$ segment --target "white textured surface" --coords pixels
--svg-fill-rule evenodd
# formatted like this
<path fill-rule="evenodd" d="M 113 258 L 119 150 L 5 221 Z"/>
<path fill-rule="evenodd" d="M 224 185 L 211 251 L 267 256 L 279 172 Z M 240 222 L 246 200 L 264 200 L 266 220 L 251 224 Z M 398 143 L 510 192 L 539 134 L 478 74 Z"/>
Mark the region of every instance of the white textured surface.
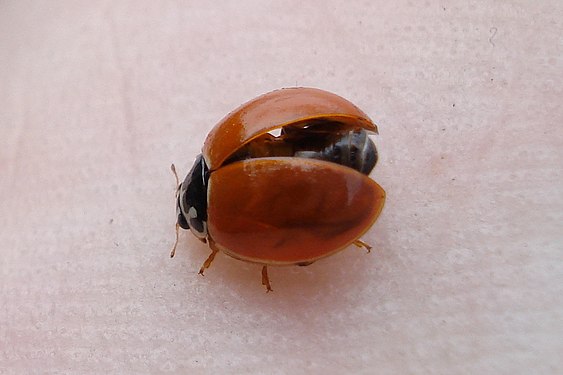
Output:
<path fill-rule="evenodd" d="M 0 373 L 98 373 L 407 374 L 563 374 L 563 44 L 562 1 L 300 1 L 253 1 L 167 1 L 71 2 L 2 1 L 0 9 Z M 260 284 L 259 267 L 220 256 L 204 278 L 196 273 L 208 250 L 190 235 L 183 235 L 176 259 L 168 259 L 174 226 L 173 180 L 167 168 L 172 161 L 185 174 L 209 129 L 226 113 L 248 99 L 275 88 L 295 85 L 320 87 L 337 93 L 356 103 L 379 124 L 381 161 L 372 176 L 389 192 L 383 216 L 364 239 L 376 246 L 370 256 L 354 248 L 306 268 L 271 269 L 274 293 L 266 294 Z"/>

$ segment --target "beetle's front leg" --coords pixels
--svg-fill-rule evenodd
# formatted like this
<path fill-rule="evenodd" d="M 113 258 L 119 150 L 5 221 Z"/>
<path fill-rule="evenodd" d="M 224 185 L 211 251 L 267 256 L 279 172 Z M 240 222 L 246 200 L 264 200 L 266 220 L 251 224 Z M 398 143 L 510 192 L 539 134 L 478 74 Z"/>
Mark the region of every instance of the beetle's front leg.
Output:
<path fill-rule="evenodd" d="M 262 269 L 262 286 L 263 284 L 266 288 L 266 291 L 267 293 L 273 291 L 273 290 L 270 283 L 269 278 L 267 271 L 267 267 L 265 264 Z"/>
<path fill-rule="evenodd" d="M 172 259 L 175 255 L 176 249 L 178 243 L 179 237 L 179 225 L 180 224 L 176 223 L 175 228 L 175 242 L 173 246 L 171 251 L 170 256 Z"/>

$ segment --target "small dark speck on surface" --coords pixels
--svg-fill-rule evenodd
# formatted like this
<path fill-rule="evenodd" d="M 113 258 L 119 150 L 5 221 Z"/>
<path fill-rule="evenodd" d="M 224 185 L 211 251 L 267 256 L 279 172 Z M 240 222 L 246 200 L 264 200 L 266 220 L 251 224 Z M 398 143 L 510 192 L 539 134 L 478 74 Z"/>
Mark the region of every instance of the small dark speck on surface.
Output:
<path fill-rule="evenodd" d="M 455 107 L 455 103 L 453 103 L 452 107 Z"/>
<path fill-rule="evenodd" d="M 447 129 L 445 128 L 440 129 L 443 131 L 444 131 Z"/>
<path fill-rule="evenodd" d="M 115 221 L 114 220 L 112 217 L 109 221 L 109 224 L 111 224 Z"/>

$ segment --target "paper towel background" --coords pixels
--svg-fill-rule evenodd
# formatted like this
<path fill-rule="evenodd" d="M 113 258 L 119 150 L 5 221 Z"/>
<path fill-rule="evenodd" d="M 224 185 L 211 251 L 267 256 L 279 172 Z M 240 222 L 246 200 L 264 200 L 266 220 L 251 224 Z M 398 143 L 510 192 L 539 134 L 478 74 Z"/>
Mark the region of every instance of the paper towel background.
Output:
<path fill-rule="evenodd" d="M 563 230 L 563 88 L 563 4 L 557 0 L 515 1 L 279 1 L 140 1 L 72 2 L 2 1 L 0 9 L 0 373 L 353 374 L 554 374 L 563 372 Z M 294 85 L 320 87 L 352 100 L 378 123 L 381 159 L 372 176 L 387 190 L 388 200 L 382 217 L 364 239 L 376 247 L 370 255 L 353 248 L 306 268 L 273 268 L 270 273 L 275 293 L 266 294 L 260 284 L 260 267 L 219 256 L 204 278 L 196 273 L 209 251 L 189 234 L 182 235 L 176 259 L 167 258 L 174 236 L 174 183 L 168 167 L 173 161 L 184 175 L 211 127 L 228 112 L 248 99 L 272 89 Z"/>

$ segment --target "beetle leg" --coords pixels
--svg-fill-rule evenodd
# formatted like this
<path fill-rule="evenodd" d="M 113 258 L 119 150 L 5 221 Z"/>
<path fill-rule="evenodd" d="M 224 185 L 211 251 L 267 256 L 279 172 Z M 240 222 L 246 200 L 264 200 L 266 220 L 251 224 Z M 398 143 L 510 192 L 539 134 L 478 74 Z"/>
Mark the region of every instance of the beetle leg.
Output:
<path fill-rule="evenodd" d="M 360 248 L 365 248 L 367 251 L 367 253 L 370 253 L 372 248 L 373 247 L 364 242 L 360 240 L 356 240 L 352 243 L 356 246 Z"/>
<path fill-rule="evenodd" d="M 172 163 L 170 167 L 171 170 L 174 175 L 176 183 L 176 197 L 180 188 L 180 185 L 178 175 L 174 164 Z"/>
<path fill-rule="evenodd" d="M 175 242 L 171 251 L 170 256 L 172 259 L 175 255 L 176 248 L 179 240 L 179 224 L 180 223 L 176 222 L 175 229 Z M 175 195 L 177 199 L 180 189 L 181 184 L 180 186 L 178 175 L 174 164 L 172 163 L 170 167 L 171 170 L 175 178 L 176 184 L 176 188 Z"/>
<path fill-rule="evenodd" d="M 204 270 L 210 267 L 210 266 L 219 250 L 215 245 L 214 241 L 212 241 L 210 237 L 208 242 L 212 252 L 211 253 L 205 261 L 203 265 L 201 267 L 199 271 L 199 274 L 203 276 L 204 274 Z"/>
<path fill-rule="evenodd" d="M 175 242 L 171 251 L 170 256 L 172 259 L 175 255 L 175 253 L 179 238 L 179 225 L 180 224 L 176 223 L 175 228 Z"/>
<path fill-rule="evenodd" d="M 273 289 L 272 289 L 267 271 L 267 267 L 265 264 L 262 269 L 262 286 L 263 284 L 266 288 L 266 291 L 267 293 L 273 291 Z"/>

